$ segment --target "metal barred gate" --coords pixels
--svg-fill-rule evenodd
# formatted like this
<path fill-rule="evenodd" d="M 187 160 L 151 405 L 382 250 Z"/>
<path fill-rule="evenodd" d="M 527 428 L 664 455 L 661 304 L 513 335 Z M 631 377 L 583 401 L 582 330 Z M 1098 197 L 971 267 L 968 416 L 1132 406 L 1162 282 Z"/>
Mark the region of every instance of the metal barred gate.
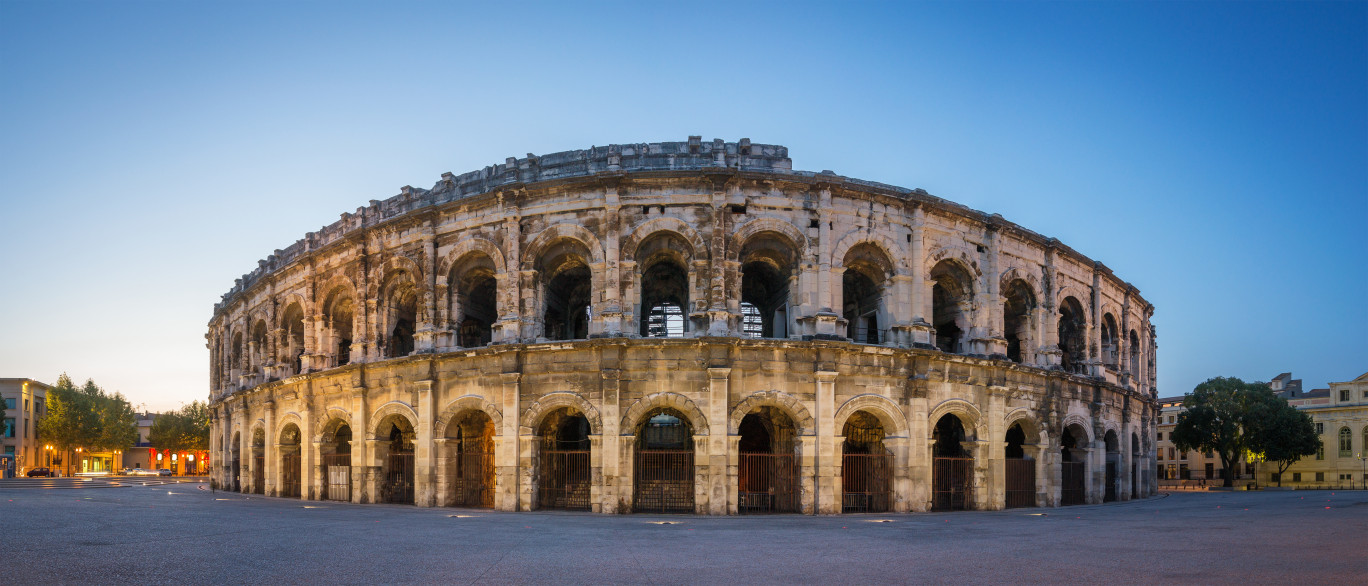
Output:
<path fill-rule="evenodd" d="M 252 492 L 256 494 L 265 494 L 265 468 L 264 464 L 265 460 L 264 453 L 256 452 L 253 456 L 253 468 L 252 472 L 253 478 L 253 488 Z"/>
<path fill-rule="evenodd" d="M 238 452 L 234 450 L 232 461 L 232 483 L 232 490 L 235 492 L 241 492 L 241 461 Z"/>
<path fill-rule="evenodd" d="M 633 511 L 659 513 L 694 513 L 694 452 L 690 450 L 638 450 L 635 457 Z"/>
<path fill-rule="evenodd" d="M 414 504 L 414 454 L 410 452 L 390 453 L 387 458 L 385 481 L 381 489 L 382 501 L 394 504 Z"/>
<path fill-rule="evenodd" d="M 279 496 L 297 498 L 301 496 L 301 467 L 302 461 L 300 453 L 295 452 L 282 454 L 282 468 L 281 472 L 282 480 L 282 484 L 279 492 Z"/>
<path fill-rule="evenodd" d="M 936 457 L 933 461 L 933 492 L 932 509 L 938 511 L 966 510 L 971 507 L 973 500 L 973 458 Z"/>
<path fill-rule="evenodd" d="M 351 454 L 329 454 L 322 456 L 326 487 L 326 500 L 351 501 Z"/>
<path fill-rule="evenodd" d="M 486 508 L 493 508 L 493 488 L 488 480 L 493 478 L 494 468 L 494 455 L 486 450 L 486 446 L 477 444 L 476 450 L 456 452 L 449 456 L 446 463 L 451 497 L 450 506 Z"/>
<path fill-rule="evenodd" d="M 892 454 L 844 454 L 842 461 L 842 512 L 888 512 L 891 508 L 893 467 Z"/>
<path fill-rule="evenodd" d="M 1117 500 L 1118 476 L 1118 464 L 1115 460 L 1106 461 L 1104 502 L 1112 502 Z"/>
<path fill-rule="evenodd" d="M 586 450 L 547 450 L 543 449 L 540 456 L 538 507 L 544 509 L 590 510 L 590 452 Z"/>
<path fill-rule="evenodd" d="M 1085 467 L 1084 462 L 1062 462 L 1061 467 L 1061 506 L 1086 504 Z"/>
<path fill-rule="evenodd" d="M 740 453 L 738 512 L 743 514 L 752 513 L 777 513 L 798 511 L 798 489 L 797 466 L 793 454 L 786 454 Z"/>
<path fill-rule="evenodd" d="M 1036 464 L 1035 460 L 1019 458 L 1007 458 L 1006 463 L 1006 508 L 1031 507 L 1036 506 Z"/>

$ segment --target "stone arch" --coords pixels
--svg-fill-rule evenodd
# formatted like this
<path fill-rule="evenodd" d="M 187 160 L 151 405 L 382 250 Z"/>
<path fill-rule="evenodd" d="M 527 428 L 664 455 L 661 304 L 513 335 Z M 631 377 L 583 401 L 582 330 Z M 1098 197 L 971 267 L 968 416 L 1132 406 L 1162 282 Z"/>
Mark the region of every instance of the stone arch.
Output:
<path fill-rule="evenodd" d="M 545 248 L 559 240 L 566 239 L 577 241 L 589 251 L 591 257 L 588 262 L 601 264 L 604 260 L 604 250 L 600 240 L 588 230 L 578 224 L 564 223 L 558 223 L 547 227 L 536 235 L 525 248 L 523 258 L 520 263 L 522 270 L 533 270 L 537 260 L 542 254 Z"/>
<path fill-rule="evenodd" d="M 285 427 L 291 423 L 301 430 L 301 442 L 303 441 L 302 434 L 304 427 L 302 418 L 297 412 L 291 411 L 280 417 L 276 424 L 274 432 L 274 436 L 278 442 Z"/>
<path fill-rule="evenodd" d="M 620 256 L 624 262 L 633 262 L 637 260 L 637 252 L 640 245 L 651 237 L 662 232 L 678 236 L 692 248 L 690 256 L 696 260 L 707 260 L 710 256 L 708 247 L 698 232 L 686 223 L 679 219 L 671 217 L 658 217 L 644 222 L 637 227 L 620 242 Z"/>
<path fill-rule="evenodd" d="M 317 430 L 311 440 L 316 443 L 319 442 L 327 441 L 329 435 L 336 431 L 332 423 L 337 421 L 350 427 L 352 423 L 351 420 L 351 414 L 348 410 L 335 406 L 330 406 L 321 411 L 316 419 L 316 424 L 313 429 Z"/>
<path fill-rule="evenodd" d="M 484 238 L 476 237 L 468 237 L 461 240 L 439 262 L 437 274 L 438 278 L 444 278 L 468 255 L 474 253 L 482 253 L 488 256 L 494 264 L 496 273 L 507 274 L 506 260 L 501 249 L 493 242 Z"/>
<path fill-rule="evenodd" d="M 1038 303 L 1042 298 L 1040 279 L 1033 273 L 1021 269 L 1016 267 L 1011 267 L 1002 273 L 999 280 L 999 292 L 1007 291 L 1008 287 L 1015 281 L 1019 280 L 1026 284 L 1034 300 Z"/>
<path fill-rule="evenodd" d="M 481 411 L 489 417 L 496 430 L 502 429 L 503 419 L 501 409 L 483 396 L 471 394 L 462 396 L 448 403 L 442 410 L 439 416 L 434 420 L 432 437 L 443 437 L 446 428 L 451 421 L 455 421 L 459 415 L 469 411 Z"/>
<path fill-rule="evenodd" d="M 590 435 L 602 435 L 602 423 L 600 413 L 593 405 L 578 394 L 568 391 L 557 391 L 538 398 L 523 412 L 519 422 L 523 433 L 531 433 L 546 414 L 560 407 L 569 407 L 583 414 L 590 426 Z"/>
<path fill-rule="evenodd" d="M 928 430 L 933 430 L 937 422 L 946 414 L 953 414 L 960 418 L 965 428 L 967 439 L 974 440 L 978 439 L 982 428 L 982 414 L 970 401 L 958 398 L 952 398 L 941 402 L 931 410 L 928 419 L 929 423 Z"/>
<path fill-rule="evenodd" d="M 974 259 L 966 249 L 952 246 L 938 248 L 926 257 L 925 267 L 933 267 L 941 261 L 948 260 L 958 265 L 968 275 L 977 280 L 983 276 Z M 973 283 L 976 289 L 979 284 Z"/>
<path fill-rule="evenodd" d="M 1022 429 L 1026 436 L 1035 440 L 1036 443 L 1042 446 L 1048 444 L 1048 437 L 1045 426 L 1041 424 L 1030 410 L 1026 408 L 1018 408 L 1008 413 L 1004 419 L 1003 430 L 1010 430 L 1014 424 L 1021 424 Z"/>
<path fill-rule="evenodd" d="M 1073 286 L 1063 286 L 1055 293 L 1055 310 L 1057 313 L 1066 299 L 1072 297 L 1079 302 L 1079 304 L 1083 311 L 1082 315 L 1085 325 L 1090 325 L 1093 320 L 1091 314 L 1091 306 L 1083 301 L 1091 298 L 1090 293 Z"/>
<path fill-rule="evenodd" d="M 745 416 L 758 407 L 771 406 L 781 409 L 792 419 L 800 436 L 813 435 L 815 431 L 814 420 L 810 412 L 799 399 L 785 392 L 776 390 L 754 392 L 738 403 L 731 413 L 728 423 L 728 433 L 732 435 L 738 435 L 741 421 Z"/>
<path fill-rule="evenodd" d="M 857 411 L 865 411 L 879 419 L 884 428 L 886 438 L 904 437 L 908 435 L 907 417 L 895 402 L 888 398 L 878 394 L 868 393 L 855 396 L 847 400 L 835 411 L 834 420 L 834 430 L 842 430 L 847 419 Z"/>
<path fill-rule="evenodd" d="M 427 289 L 425 272 L 417 261 L 407 256 L 400 254 L 390 254 L 375 270 L 375 278 L 369 281 L 368 299 L 379 299 L 384 289 L 392 285 L 392 280 L 400 273 L 407 273 L 411 279 L 414 286 L 421 292 L 426 293 Z"/>
<path fill-rule="evenodd" d="M 655 408 L 666 407 L 679 411 L 688 418 L 693 429 L 693 436 L 705 436 L 709 434 L 708 422 L 702 411 L 690 399 L 683 395 L 671 392 L 662 392 L 644 396 L 633 403 L 625 412 L 620 425 L 620 432 L 624 435 L 632 435 L 643 417 Z"/>
<path fill-rule="evenodd" d="M 851 249 L 862 244 L 869 244 L 880 250 L 886 258 L 888 264 L 886 277 L 907 272 L 906 255 L 900 247 L 884 234 L 858 231 L 846 235 L 833 247 L 832 262 L 832 268 L 845 268 L 845 258 Z"/>
<path fill-rule="evenodd" d="M 277 297 L 278 306 L 280 310 L 275 312 L 273 323 L 274 328 L 284 328 L 285 324 L 281 323 L 288 308 L 294 304 L 298 304 L 304 316 L 312 315 L 313 309 L 312 303 L 308 300 L 306 296 L 297 291 L 291 291 Z"/>
<path fill-rule="evenodd" d="M 1075 413 L 1071 413 L 1065 417 L 1060 428 L 1060 434 L 1062 435 L 1064 430 L 1075 426 L 1081 429 L 1084 434 L 1084 438 L 1079 438 L 1085 441 L 1085 447 L 1090 447 L 1094 440 L 1094 436 L 1091 424 L 1089 420 L 1083 416 Z"/>
<path fill-rule="evenodd" d="M 773 232 L 788 240 L 788 244 L 792 246 L 795 256 L 795 262 L 801 263 L 808 255 L 810 244 L 806 236 L 789 222 L 771 218 L 757 218 L 742 225 L 733 234 L 727 247 L 726 260 L 736 262 L 740 261 L 739 255 L 746 242 L 754 236 L 764 232 Z"/>
<path fill-rule="evenodd" d="M 367 439 L 374 440 L 385 440 L 389 438 L 380 436 L 380 425 L 391 415 L 399 415 L 405 418 L 413 429 L 418 429 L 419 417 L 412 407 L 405 403 L 398 401 L 392 401 L 382 405 L 374 411 L 370 418 Z"/>
<path fill-rule="evenodd" d="M 317 304 L 314 309 L 321 314 L 326 309 L 325 305 L 331 296 L 333 296 L 337 291 L 342 290 L 354 299 L 358 299 L 360 296 L 354 283 L 349 277 L 339 272 L 326 278 L 318 284 L 316 290 L 317 294 L 316 298 Z"/>

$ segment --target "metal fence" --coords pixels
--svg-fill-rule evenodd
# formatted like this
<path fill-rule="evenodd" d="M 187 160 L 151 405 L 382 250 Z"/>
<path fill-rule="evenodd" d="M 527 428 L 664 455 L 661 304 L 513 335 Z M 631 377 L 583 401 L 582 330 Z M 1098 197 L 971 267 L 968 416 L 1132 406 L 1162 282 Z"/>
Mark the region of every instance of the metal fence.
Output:
<path fill-rule="evenodd" d="M 414 504 L 414 454 L 410 452 L 389 453 L 386 459 L 385 480 L 381 488 L 381 501 L 394 504 Z"/>
<path fill-rule="evenodd" d="M 265 459 L 264 452 L 257 452 L 253 454 L 253 465 L 252 469 L 253 483 L 252 492 L 256 494 L 264 494 L 265 484 Z"/>
<path fill-rule="evenodd" d="M 1085 464 L 1081 462 L 1062 462 L 1061 467 L 1061 506 L 1086 504 L 1086 491 Z"/>
<path fill-rule="evenodd" d="M 450 495 L 449 503 L 453 506 L 488 508 L 493 507 L 493 496 L 494 458 L 492 453 L 481 449 L 467 452 L 455 452 L 449 455 L 446 463 Z"/>
<path fill-rule="evenodd" d="M 694 513 L 694 483 L 695 475 L 693 450 L 638 450 L 635 458 L 633 511 L 638 512 L 671 513 Z"/>
<path fill-rule="evenodd" d="M 1031 507 L 1036 506 L 1036 460 L 1010 458 L 1006 462 L 1006 508 Z"/>
<path fill-rule="evenodd" d="M 351 501 L 351 454 L 327 454 L 322 456 L 322 465 L 324 469 L 326 488 L 326 500 Z"/>
<path fill-rule="evenodd" d="M 770 454 L 740 453 L 738 510 L 741 514 L 794 512 L 798 512 L 798 489 L 797 466 L 793 454 Z"/>
<path fill-rule="evenodd" d="M 1117 500 L 1118 467 L 1118 463 L 1114 461 L 1106 461 L 1105 479 L 1104 502 L 1112 502 Z"/>
<path fill-rule="evenodd" d="M 281 485 L 278 496 L 297 498 L 301 496 L 301 473 L 302 461 L 300 452 L 289 452 L 282 454 Z"/>
<path fill-rule="evenodd" d="M 549 450 L 543 449 L 540 455 L 538 506 L 543 509 L 556 509 L 587 510 L 591 509 L 590 498 L 591 471 L 590 464 L 590 452 L 586 450 Z"/>
<path fill-rule="evenodd" d="M 965 510 L 970 508 L 973 502 L 973 458 L 964 458 L 938 457 L 933 459 L 933 490 L 932 511 Z"/>
<path fill-rule="evenodd" d="M 893 457 L 889 454 L 844 454 L 842 460 L 842 511 L 847 513 L 854 512 L 886 512 L 891 509 L 892 495 Z"/>

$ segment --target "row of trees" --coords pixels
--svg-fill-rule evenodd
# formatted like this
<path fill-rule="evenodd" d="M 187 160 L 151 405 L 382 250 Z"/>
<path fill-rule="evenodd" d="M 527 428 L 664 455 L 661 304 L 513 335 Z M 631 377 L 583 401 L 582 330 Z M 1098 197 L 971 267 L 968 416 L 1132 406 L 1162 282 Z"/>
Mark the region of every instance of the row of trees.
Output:
<path fill-rule="evenodd" d="M 1219 454 L 1223 468 L 1223 485 L 1230 488 L 1233 484 L 1232 473 L 1242 456 L 1251 462 L 1268 462 L 1276 464 L 1281 486 L 1281 475 L 1302 457 L 1315 454 L 1321 445 L 1310 416 L 1290 405 L 1271 390 L 1266 383 L 1254 382 L 1247 383 L 1238 378 L 1216 377 L 1198 385 L 1184 400 L 1184 412 L 1179 414 L 1172 436 L 1176 449 L 1183 451 L 1210 451 Z"/>
<path fill-rule="evenodd" d="M 209 444 L 210 422 L 209 411 L 205 402 L 195 401 L 176 411 L 159 414 L 154 421 L 149 434 L 149 441 L 152 446 L 160 450 L 170 450 L 171 452 L 202 451 L 208 450 Z"/>
<path fill-rule="evenodd" d="M 132 406 L 120 392 L 108 393 L 90 379 L 78 388 L 64 372 L 46 395 L 47 414 L 39 423 L 38 430 L 44 444 L 50 444 L 63 451 L 79 448 L 95 451 L 123 450 L 139 441 L 135 416 Z"/>

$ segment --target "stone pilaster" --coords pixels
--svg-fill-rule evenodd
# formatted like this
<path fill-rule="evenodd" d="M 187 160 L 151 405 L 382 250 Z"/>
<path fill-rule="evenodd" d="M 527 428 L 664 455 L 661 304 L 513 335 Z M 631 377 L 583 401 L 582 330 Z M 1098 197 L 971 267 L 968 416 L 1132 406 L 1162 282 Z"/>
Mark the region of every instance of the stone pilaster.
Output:
<path fill-rule="evenodd" d="M 841 465 L 841 448 L 836 440 L 837 434 L 834 421 L 835 409 L 835 380 L 838 374 L 834 371 L 816 371 L 815 376 L 816 411 L 814 417 L 816 428 L 816 452 L 815 456 L 816 478 L 815 513 L 820 514 L 835 514 L 841 512 L 840 482 L 838 471 Z"/>

